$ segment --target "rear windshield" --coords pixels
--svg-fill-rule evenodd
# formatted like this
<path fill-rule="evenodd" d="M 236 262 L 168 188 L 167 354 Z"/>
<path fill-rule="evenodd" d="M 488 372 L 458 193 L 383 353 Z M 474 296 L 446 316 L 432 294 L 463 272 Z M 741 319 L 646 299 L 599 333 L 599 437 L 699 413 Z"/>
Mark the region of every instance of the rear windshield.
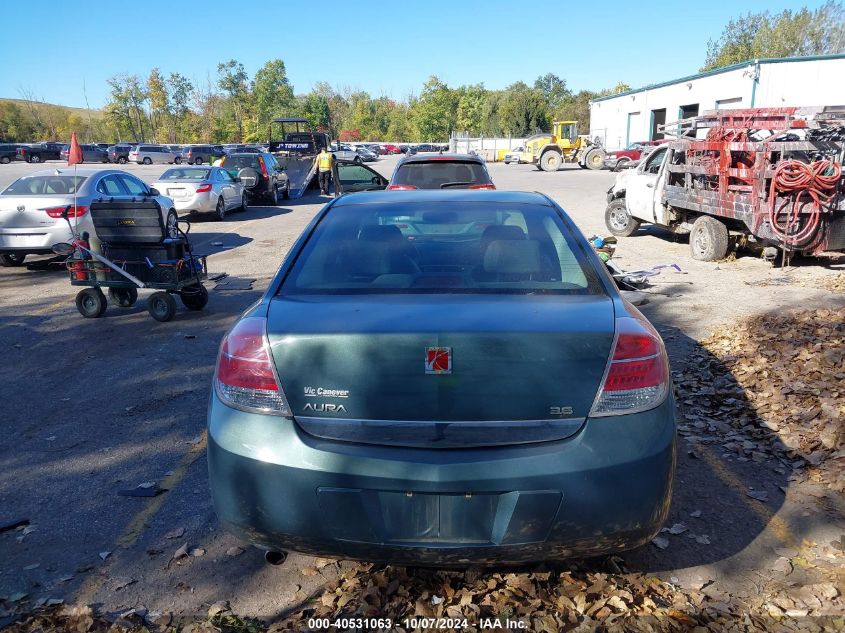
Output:
<path fill-rule="evenodd" d="M 225 159 L 224 164 L 226 168 L 235 168 L 239 169 L 241 168 L 252 167 L 257 169 L 260 168 L 257 155 L 253 156 L 230 156 Z"/>
<path fill-rule="evenodd" d="M 400 165 L 390 184 L 410 185 L 423 189 L 452 188 L 465 188 L 473 184 L 489 184 L 491 181 L 483 165 L 474 161 L 433 160 L 425 162 L 410 162 Z"/>
<path fill-rule="evenodd" d="M 40 176 L 24 177 L 12 183 L 1 195 L 40 195 L 63 194 L 72 194 L 78 189 L 87 178 L 83 176 L 59 175 L 52 175 L 48 176 Z"/>
<path fill-rule="evenodd" d="M 471 203 L 440 203 L 434 206 L 422 202 L 391 205 L 346 205 L 331 209 L 316 227 L 285 280 L 281 290 L 284 295 L 315 294 L 473 293 L 542 294 L 594 294 L 602 291 L 597 276 L 585 256 L 583 247 L 554 207 L 529 204 Z"/>
<path fill-rule="evenodd" d="M 209 178 L 210 173 L 210 169 L 192 169 L 185 168 L 181 169 L 170 169 L 164 172 L 159 180 L 179 179 L 177 180 L 205 180 Z"/>

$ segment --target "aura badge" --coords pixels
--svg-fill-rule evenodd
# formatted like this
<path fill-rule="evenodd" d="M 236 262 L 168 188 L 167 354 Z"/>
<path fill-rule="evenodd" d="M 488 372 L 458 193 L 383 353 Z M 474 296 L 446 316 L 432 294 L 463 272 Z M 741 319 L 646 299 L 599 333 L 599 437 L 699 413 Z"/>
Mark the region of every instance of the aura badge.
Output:
<path fill-rule="evenodd" d="M 450 347 L 426 347 L 425 370 L 425 374 L 451 374 L 452 368 L 452 351 Z"/>

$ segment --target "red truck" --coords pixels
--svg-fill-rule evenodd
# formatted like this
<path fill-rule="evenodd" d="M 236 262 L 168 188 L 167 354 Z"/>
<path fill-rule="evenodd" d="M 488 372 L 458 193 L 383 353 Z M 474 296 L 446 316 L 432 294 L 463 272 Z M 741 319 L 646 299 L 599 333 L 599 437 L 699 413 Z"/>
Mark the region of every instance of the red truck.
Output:
<path fill-rule="evenodd" d="M 604 161 L 604 166 L 608 168 L 612 171 L 617 171 L 632 166 L 643 157 L 644 149 L 648 148 L 647 153 L 657 146 L 666 142 L 666 140 L 654 140 L 630 143 L 625 149 L 607 152 Z"/>

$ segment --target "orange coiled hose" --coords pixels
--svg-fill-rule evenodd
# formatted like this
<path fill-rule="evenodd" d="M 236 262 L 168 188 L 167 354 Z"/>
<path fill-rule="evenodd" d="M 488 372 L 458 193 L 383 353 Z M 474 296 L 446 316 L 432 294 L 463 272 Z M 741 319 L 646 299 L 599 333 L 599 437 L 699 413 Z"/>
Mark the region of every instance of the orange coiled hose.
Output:
<path fill-rule="evenodd" d="M 775 169 L 770 187 L 769 212 L 769 219 L 773 232 L 784 244 L 799 247 L 807 245 L 815 238 L 821 223 L 821 215 L 828 210 L 823 206 L 829 203 L 835 194 L 837 186 L 842 174 L 841 165 L 837 162 L 824 159 L 809 164 L 795 160 L 788 160 L 781 163 Z M 779 219 L 785 205 L 777 210 L 775 202 L 778 193 L 793 194 L 792 208 L 787 212 L 783 222 Z M 801 228 L 800 213 L 802 201 L 811 203 L 810 213 L 805 224 Z"/>

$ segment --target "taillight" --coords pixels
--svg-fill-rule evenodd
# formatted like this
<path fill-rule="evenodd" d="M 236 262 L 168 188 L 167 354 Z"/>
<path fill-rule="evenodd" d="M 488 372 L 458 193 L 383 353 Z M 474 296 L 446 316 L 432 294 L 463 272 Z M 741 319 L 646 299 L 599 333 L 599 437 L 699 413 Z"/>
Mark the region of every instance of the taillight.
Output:
<path fill-rule="evenodd" d="M 616 319 L 617 335 L 602 387 L 599 392 L 590 413 L 591 417 L 618 415 L 644 411 L 655 407 L 663 402 L 668 392 L 669 384 L 668 361 L 662 341 L 657 333 L 651 325 L 636 318 L 623 317 Z"/>
<path fill-rule="evenodd" d="M 211 184 L 203 184 L 198 187 L 197 186 L 196 193 L 202 193 L 211 191 L 212 187 Z"/>
<path fill-rule="evenodd" d="M 74 218 L 84 216 L 90 208 L 86 206 L 75 206 L 69 205 L 66 206 L 47 208 L 45 210 L 48 216 L 54 218 L 61 218 L 66 208 L 68 211 L 68 217 Z"/>
<path fill-rule="evenodd" d="M 393 184 L 395 185 L 390 185 L 385 189 L 390 190 L 415 190 L 418 188 L 417 187 L 409 185 Z"/>
<path fill-rule="evenodd" d="M 495 190 L 496 188 L 494 184 L 490 183 L 488 184 L 475 184 L 468 187 L 468 189 L 474 189 L 478 190 L 480 189 L 491 190 Z"/>
<path fill-rule="evenodd" d="M 291 412 L 283 392 L 278 382 L 270 355 L 270 348 L 265 332 L 266 320 L 257 316 L 241 319 L 222 341 L 218 357 L 214 380 L 217 395 L 228 406 L 246 411 L 283 416 L 290 416 Z"/>
<path fill-rule="evenodd" d="M 264 161 L 261 157 L 258 157 L 258 162 L 260 166 L 262 174 L 262 178 L 266 179 L 268 178 L 268 174 Z"/>

